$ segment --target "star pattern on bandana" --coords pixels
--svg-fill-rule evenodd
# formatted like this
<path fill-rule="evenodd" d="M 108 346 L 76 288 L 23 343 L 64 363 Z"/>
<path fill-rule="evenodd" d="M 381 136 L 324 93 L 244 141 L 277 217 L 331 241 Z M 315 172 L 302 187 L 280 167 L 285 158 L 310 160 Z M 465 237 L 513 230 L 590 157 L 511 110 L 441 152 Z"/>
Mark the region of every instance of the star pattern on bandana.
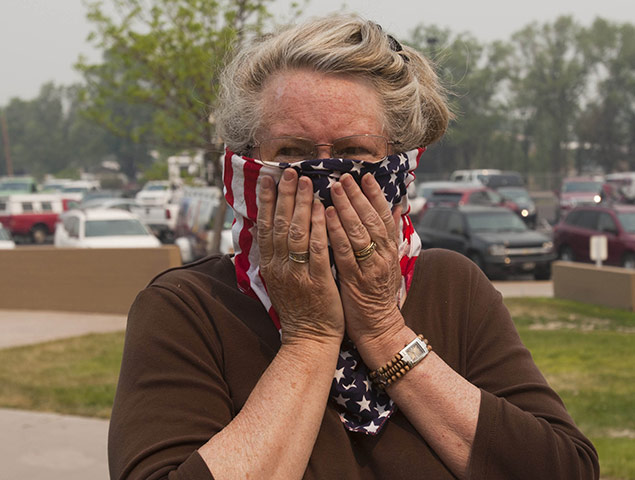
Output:
<path fill-rule="evenodd" d="M 375 435 L 396 409 L 395 404 L 386 393 L 376 388 L 369 378 L 367 369 L 354 345 L 349 339 L 345 338 L 338 360 L 337 367 L 332 381 L 330 397 L 335 404 L 341 420 L 347 429 L 353 431 L 371 435 Z"/>
<path fill-rule="evenodd" d="M 330 189 L 334 185 L 344 173 L 350 173 L 359 184 L 363 175 L 368 173 L 372 174 L 379 184 L 388 202 L 393 206 L 398 204 L 406 193 L 405 180 L 409 172 L 412 168 L 408 156 L 404 154 L 397 154 L 389 156 L 377 163 L 338 158 L 314 160 L 308 160 L 292 164 L 291 167 L 297 171 L 299 176 L 307 176 L 312 180 L 314 191 L 314 197 L 323 202 L 326 208 L 332 204 Z"/>

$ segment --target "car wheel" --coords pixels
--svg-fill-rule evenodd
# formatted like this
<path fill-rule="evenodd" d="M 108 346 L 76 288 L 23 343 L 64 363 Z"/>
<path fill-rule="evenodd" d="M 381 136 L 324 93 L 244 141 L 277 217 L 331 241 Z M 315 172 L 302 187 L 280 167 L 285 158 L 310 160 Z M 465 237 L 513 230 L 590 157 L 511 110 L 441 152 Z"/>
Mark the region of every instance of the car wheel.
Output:
<path fill-rule="evenodd" d="M 46 241 L 48 234 L 48 230 L 45 226 L 37 225 L 32 228 L 31 233 L 31 238 L 34 244 L 42 244 Z"/>
<path fill-rule="evenodd" d="M 625 268 L 631 269 L 635 269 L 635 254 L 631 253 L 628 253 L 624 255 L 622 265 Z"/>
<path fill-rule="evenodd" d="M 559 259 L 563 261 L 567 261 L 571 262 L 575 261 L 574 256 L 572 249 L 568 246 L 564 246 L 560 249 L 559 254 Z"/>
<path fill-rule="evenodd" d="M 537 266 L 535 270 L 534 271 L 534 279 L 537 280 L 549 280 L 551 276 L 551 267 L 548 263 L 547 265 L 543 265 Z"/>

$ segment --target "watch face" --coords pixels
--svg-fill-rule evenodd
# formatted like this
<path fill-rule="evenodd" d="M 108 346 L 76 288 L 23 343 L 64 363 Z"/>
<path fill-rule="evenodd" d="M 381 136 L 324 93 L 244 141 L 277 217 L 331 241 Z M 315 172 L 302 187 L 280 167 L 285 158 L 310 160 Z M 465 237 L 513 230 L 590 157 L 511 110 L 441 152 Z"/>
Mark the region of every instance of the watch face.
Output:
<path fill-rule="evenodd" d="M 418 342 L 409 346 L 409 347 L 406 351 L 406 352 L 412 361 L 413 359 L 413 361 L 417 359 L 425 353 L 425 351 L 419 343 Z"/>

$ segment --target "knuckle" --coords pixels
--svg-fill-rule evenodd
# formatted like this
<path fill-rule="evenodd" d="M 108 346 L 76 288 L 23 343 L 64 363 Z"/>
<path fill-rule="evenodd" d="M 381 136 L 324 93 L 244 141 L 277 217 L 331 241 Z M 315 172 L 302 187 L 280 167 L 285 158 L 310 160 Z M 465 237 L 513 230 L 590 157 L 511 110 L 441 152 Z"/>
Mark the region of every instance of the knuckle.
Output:
<path fill-rule="evenodd" d="M 283 217 L 277 216 L 274 219 L 273 224 L 274 232 L 278 233 L 280 232 L 287 231 L 289 228 L 289 221 Z"/>
<path fill-rule="evenodd" d="M 303 228 L 296 224 L 292 223 L 289 227 L 288 232 L 289 240 L 299 242 L 305 240 L 307 236 L 307 232 Z"/>
<path fill-rule="evenodd" d="M 364 238 L 367 234 L 367 230 L 365 226 L 360 222 L 355 222 L 350 228 L 348 232 L 349 236 L 353 237 L 354 238 Z"/>

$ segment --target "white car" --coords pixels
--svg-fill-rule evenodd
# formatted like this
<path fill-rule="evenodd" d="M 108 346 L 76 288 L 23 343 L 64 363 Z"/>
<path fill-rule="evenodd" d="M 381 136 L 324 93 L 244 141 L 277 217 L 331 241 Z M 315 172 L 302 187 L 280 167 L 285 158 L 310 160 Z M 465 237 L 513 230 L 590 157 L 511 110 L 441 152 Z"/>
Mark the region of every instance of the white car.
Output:
<path fill-rule="evenodd" d="M 135 198 L 140 205 L 147 206 L 164 206 L 170 203 L 176 203 L 177 198 L 175 186 L 168 181 L 149 181 L 144 186 L 142 190 L 137 193 Z"/>
<path fill-rule="evenodd" d="M 158 247 L 162 244 L 134 214 L 118 209 L 76 209 L 68 211 L 61 215 L 55 231 L 54 245 L 58 247 L 104 248 L 147 248 Z"/>
<path fill-rule="evenodd" d="M 0 222 L 0 249 L 15 249 L 15 243 L 13 240 L 9 231 L 3 227 Z"/>

